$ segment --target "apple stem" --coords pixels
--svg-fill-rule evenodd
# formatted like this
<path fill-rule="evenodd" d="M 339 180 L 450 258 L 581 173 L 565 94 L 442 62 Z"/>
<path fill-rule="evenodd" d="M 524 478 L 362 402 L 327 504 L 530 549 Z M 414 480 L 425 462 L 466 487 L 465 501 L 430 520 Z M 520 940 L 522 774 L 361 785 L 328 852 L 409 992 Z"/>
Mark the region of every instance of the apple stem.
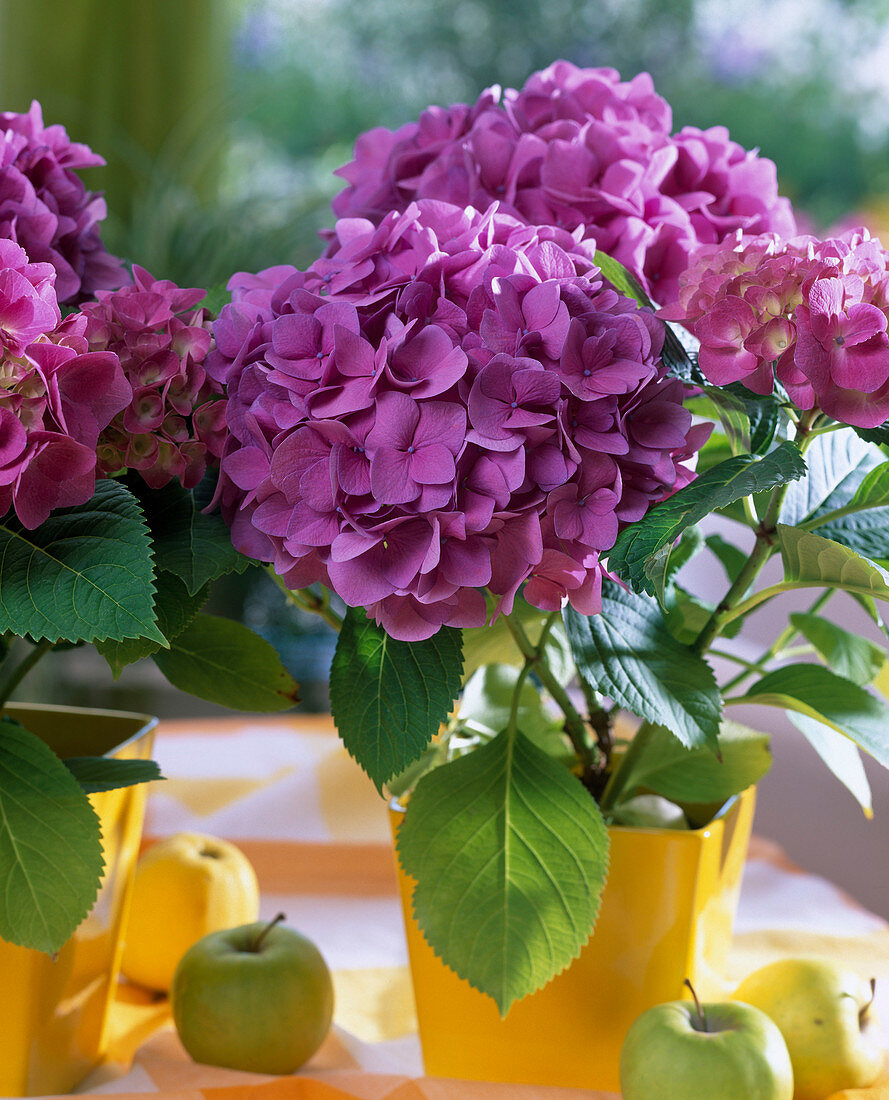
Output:
<path fill-rule="evenodd" d="M 863 1028 L 865 1024 L 867 1015 L 869 1010 L 873 1004 L 875 998 L 876 984 L 876 978 L 872 977 L 869 982 L 871 993 L 870 999 L 859 1011 L 858 1015 L 859 1019 L 859 1026 Z"/>
<path fill-rule="evenodd" d="M 253 952 L 259 952 L 262 942 L 271 930 L 275 926 L 286 919 L 286 914 L 280 911 L 267 925 L 262 928 L 249 949 Z"/>
<path fill-rule="evenodd" d="M 688 978 L 683 983 L 690 991 L 699 1017 L 700 1031 L 708 1031 L 706 1020 L 701 1003 L 691 982 Z"/>

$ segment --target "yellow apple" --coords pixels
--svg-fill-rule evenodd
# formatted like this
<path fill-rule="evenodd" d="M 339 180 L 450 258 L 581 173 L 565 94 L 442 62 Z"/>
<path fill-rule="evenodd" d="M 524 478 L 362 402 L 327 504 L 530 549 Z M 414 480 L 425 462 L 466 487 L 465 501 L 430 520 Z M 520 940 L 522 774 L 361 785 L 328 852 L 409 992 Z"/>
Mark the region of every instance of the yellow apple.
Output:
<path fill-rule="evenodd" d="M 234 844 L 217 838 L 194 833 L 179 833 L 160 841 L 147 850 L 138 863 L 122 964 L 122 972 L 131 981 L 158 991 L 169 991 L 178 962 L 190 947 L 209 933 L 257 921 L 259 906 L 259 888 L 254 870 L 247 858 Z"/>
<path fill-rule="evenodd" d="M 760 969 L 745 979 L 734 993 L 734 998 L 761 1009 L 776 1023 L 786 1042 L 792 1062 L 795 1088 L 793 1100 L 822 1100 L 836 1091 L 867 1087 L 878 1077 L 883 1061 L 879 1025 L 872 1007 L 873 987 L 855 972 L 829 959 L 806 957 L 783 959 Z"/>

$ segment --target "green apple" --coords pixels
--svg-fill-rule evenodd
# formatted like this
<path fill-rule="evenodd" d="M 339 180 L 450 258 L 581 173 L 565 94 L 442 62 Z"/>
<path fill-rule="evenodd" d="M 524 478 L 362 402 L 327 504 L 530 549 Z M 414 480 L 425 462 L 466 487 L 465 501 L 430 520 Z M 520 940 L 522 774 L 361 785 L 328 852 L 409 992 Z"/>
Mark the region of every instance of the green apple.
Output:
<path fill-rule="evenodd" d="M 623 1100 L 793 1100 L 793 1081 L 790 1057 L 778 1028 L 765 1014 L 746 1004 L 734 1002 L 699 1005 L 696 997 L 694 1003 L 683 1000 L 656 1005 L 642 1014 L 632 1023 L 622 1046 L 619 1071 Z"/>
<path fill-rule="evenodd" d="M 293 929 L 279 925 L 285 915 L 280 914 L 270 923 L 255 923 L 209 934 L 192 946 L 178 963 L 170 993 L 174 1021 L 181 1040 L 189 1055 L 197 1062 L 259 1073 L 280 1074 L 293 1073 L 317 1051 L 329 1030 L 333 1011 L 333 990 L 329 970 L 316 946 Z"/>
<path fill-rule="evenodd" d="M 872 1006 L 874 983 L 865 982 L 857 973 L 830 959 L 812 957 L 783 959 L 760 969 L 744 980 L 734 994 L 735 998 L 760 1008 L 773 1019 L 784 1036 L 793 1066 L 796 1091 L 794 1100 L 818 1100 L 843 1089 L 866 1088 L 878 1077 L 883 1063 L 883 1053 L 878 1022 Z"/>

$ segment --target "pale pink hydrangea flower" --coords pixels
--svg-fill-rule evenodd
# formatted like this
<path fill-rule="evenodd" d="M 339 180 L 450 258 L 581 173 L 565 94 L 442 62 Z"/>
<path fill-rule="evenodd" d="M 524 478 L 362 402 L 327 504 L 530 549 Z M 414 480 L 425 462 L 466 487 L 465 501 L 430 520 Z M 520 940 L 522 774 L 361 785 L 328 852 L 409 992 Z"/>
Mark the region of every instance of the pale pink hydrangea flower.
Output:
<path fill-rule="evenodd" d="M 869 429 L 889 420 L 889 253 L 864 230 L 855 230 L 826 241 L 804 236 L 785 241 L 774 235 L 739 237 L 702 251 L 693 266 L 682 277 L 678 300 L 661 312 L 664 317 L 683 322 L 701 342 L 699 361 L 703 373 L 717 386 L 739 381 L 757 394 L 771 393 L 776 376 L 797 406 L 808 411 L 816 406 L 836 421 Z"/>
<path fill-rule="evenodd" d="M 654 316 L 605 286 L 592 260 L 594 245 L 553 226 L 531 226 L 493 207 L 485 213 L 425 199 L 374 224 L 364 219 L 341 219 L 331 249 L 305 272 L 284 267 L 231 279 L 232 300 L 214 326 L 216 345 L 205 363 L 210 374 L 227 386 L 229 439 L 223 456 L 218 496 L 238 549 L 267 562 L 295 589 L 321 580 L 352 606 L 364 606 L 394 638 L 426 638 L 443 626 L 479 626 L 486 620 L 485 587 L 499 598 L 499 611 L 508 612 L 520 587 L 538 607 L 557 608 L 565 598 L 586 614 L 600 609 L 601 559 L 613 544 L 621 525 L 691 480 L 685 461 L 704 440 L 682 404 L 682 384 L 666 379 L 660 355 L 664 327 Z"/>
<path fill-rule="evenodd" d="M 665 302 L 676 296 L 678 278 L 698 245 L 716 243 L 739 229 L 751 234 L 772 231 L 790 236 L 797 232 L 789 201 L 778 196 L 775 164 L 730 140 L 728 131 L 719 126 L 703 131 L 688 126 L 673 136 L 670 106 L 656 93 L 650 75 L 643 73 L 624 83 L 613 69 L 584 69 L 562 60 L 531 76 L 521 91 L 488 89 L 473 106 L 430 107 L 418 119 L 394 132 L 379 127 L 359 137 L 353 161 L 337 171 L 349 184 L 332 202 L 338 217 L 363 217 L 378 223 L 392 209 L 402 210 L 414 199 L 438 199 L 483 210 L 496 200 L 503 210 L 532 224 L 552 224 L 581 232 L 634 272 L 655 300 Z"/>
<path fill-rule="evenodd" d="M 35 100 L 27 113 L 0 112 L 0 236 L 19 242 L 33 262 L 49 262 L 57 272 L 56 293 L 60 303 L 78 302 L 93 295 L 97 290 L 119 287 L 128 279 L 122 263 L 104 249 L 99 233 L 99 224 L 106 216 L 105 199 L 87 190 L 74 169 L 104 165 L 104 160 L 85 145 L 71 142 L 64 128 L 58 125 L 44 126 L 40 105 Z"/>
<path fill-rule="evenodd" d="M 99 447 L 100 470 L 109 475 L 126 468 L 136 469 L 151 488 L 161 488 L 176 476 L 185 488 L 192 488 L 202 480 L 208 466 L 217 466 L 225 440 L 225 410 L 221 385 L 208 376 L 204 364 L 212 343 L 209 313 L 197 305 L 207 295 L 203 289 L 184 289 L 167 280 L 155 280 L 151 274 L 136 265 L 133 285 L 113 292 L 99 292 L 96 302 L 82 306 L 88 321 L 86 332 L 92 350 L 114 352 L 132 386 L 132 399 L 102 434 Z"/>
<path fill-rule="evenodd" d="M 54 290 L 56 271 L 50 263 L 31 263 L 23 249 L 10 240 L 0 239 L 0 516 L 13 510 L 27 529 L 37 528 L 54 509 L 84 504 L 94 494 L 97 471 L 96 448 L 101 431 L 131 399 L 132 391 L 113 352 L 91 352 L 85 335 L 87 320 L 82 314 L 70 314 L 63 322 Z"/>

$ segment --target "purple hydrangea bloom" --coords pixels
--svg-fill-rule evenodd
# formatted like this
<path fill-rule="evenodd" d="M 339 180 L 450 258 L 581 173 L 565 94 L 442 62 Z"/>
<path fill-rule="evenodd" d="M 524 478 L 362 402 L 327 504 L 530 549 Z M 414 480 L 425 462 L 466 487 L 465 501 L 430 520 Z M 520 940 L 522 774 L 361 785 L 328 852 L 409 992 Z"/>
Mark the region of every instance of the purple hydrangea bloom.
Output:
<path fill-rule="evenodd" d="M 99 235 L 99 223 L 106 217 L 106 205 L 102 196 L 88 191 L 74 170 L 106 163 L 85 145 L 71 142 L 64 128 L 58 125 L 44 126 L 40 104 L 34 100 L 28 113 L 0 112 L 0 235 L 21 244 L 32 261 L 50 263 L 56 270 L 56 296 L 61 303 L 76 303 L 92 296 L 97 290 L 118 288 L 128 280 L 122 263 L 105 250 Z"/>
<path fill-rule="evenodd" d="M 337 171 L 349 184 L 332 202 L 338 217 L 362 217 L 379 223 L 391 209 L 403 210 L 416 199 L 436 199 L 483 210 L 496 200 L 503 210 L 532 224 L 551 224 L 581 232 L 633 271 L 659 303 L 676 297 L 678 278 L 698 245 L 716 243 L 739 229 L 752 234 L 772 231 L 791 236 L 797 231 L 789 201 L 778 196 L 775 164 L 731 141 L 725 127 L 702 131 L 688 126 L 674 136 L 670 107 L 655 91 L 650 76 L 643 73 L 624 83 L 613 69 L 585 69 L 560 61 L 530 77 L 521 91 L 488 89 L 473 106 L 432 107 L 396 132 L 376 128 L 357 139 L 354 161 Z"/>
<path fill-rule="evenodd" d="M 97 444 L 101 432 L 132 397 L 132 391 L 113 352 L 91 352 L 85 335 L 87 320 L 83 314 L 72 313 L 63 322 L 54 290 L 56 272 L 50 263 L 31 263 L 23 249 L 12 241 L 0 238 L 0 517 L 13 508 L 25 528 L 36 529 L 54 509 L 85 503 L 93 495 L 97 474 Z"/>
<path fill-rule="evenodd" d="M 294 589 L 321 580 L 353 606 L 364 606 L 395 638 L 427 638 L 443 624 L 477 626 L 486 621 L 485 587 L 499 597 L 499 611 L 508 612 L 522 584 L 529 601 L 550 609 L 566 598 L 586 614 L 600 608 L 601 557 L 613 544 L 620 526 L 691 480 L 685 462 L 703 441 L 683 405 L 682 384 L 666 379 L 660 355 L 664 327 L 653 315 L 604 285 L 587 242 L 554 226 L 531 226 L 493 207 L 485 213 L 424 199 L 381 220 L 341 219 L 329 253 L 306 271 L 284 267 L 231 279 L 232 300 L 213 327 L 217 346 L 207 355 L 206 370 L 227 388 L 228 439 L 222 459 L 218 498 L 239 550 L 268 562 Z"/>
<path fill-rule="evenodd" d="M 115 291 L 100 291 L 96 302 L 84 304 L 83 312 L 88 320 L 86 334 L 91 350 L 115 353 L 132 387 L 132 398 L 102 434 L 99 447 L 100 470 L 109 476 L 125 468 L 136 469 L 151 488 L 161 488 L 176 476 L 189 489 L 200 483 L 208 466 L 217 466 L 225 440 L 225 403 L 221 400 L 222 386 L 208 376 L 203 364 L 212 344 L 209 313 L 197 305 L 207 294 L 203 289 L 183 289 L 168 280 L 157 280 L 140 266 L 134 266 L 134 284 Z"/>
<path fill-rule="evenodd" d="M 699 360 L 703 373 L 718 386 L 739 381 L 757 394 L 771 393 L 776 376 L 798 407 L 807 410 L 817 407 L 836 421 L 869 429 L 889 420 L 889 253 L 864 230 L 853 230 L 827 241 L 802 236 L 785 242 L 775 235 L 741 236 L 701 251 L 696 263 L 683 275 L 678 300 L 662 311 L 665 317 L 683 322 L 701 341 Z"/>

